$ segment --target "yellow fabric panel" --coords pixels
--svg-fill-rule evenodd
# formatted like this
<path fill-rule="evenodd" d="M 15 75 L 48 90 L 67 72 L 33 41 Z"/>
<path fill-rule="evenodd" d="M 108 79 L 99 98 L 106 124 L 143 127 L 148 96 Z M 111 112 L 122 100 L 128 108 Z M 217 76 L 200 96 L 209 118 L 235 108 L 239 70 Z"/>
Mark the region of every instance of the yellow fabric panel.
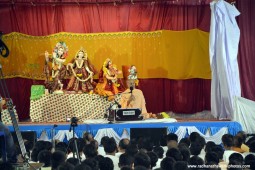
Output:
<path fill-rule="evenodd" d="M 3 36 L 3 40 L 10 50 L 10 55 L 6 58 L 0 58 L 3 67 L 3 71 L 6 78 L 16 77 L 20 77 L 38 79 L 44 79 L 43 69 L 44 65 L 44 52 L 47 50 L 50 54 L 58 41 L 64 41 L 67 45 L 69 50 L 66 64 L 72 60 L 79 49 L 83 47 L 87 50 L 88 56 L 92 64 L 96 67 L 98 71 L 101 69 L 102 65 L 106 58 L 110 58 L 121 70 L 121 65 L 136 65 L 139 78 L 158 78 L 181 79 L 199 78 L 210 79 L 211 75 L 209 61 L 209 50 L 208 48 L 209 34 L 196 29 L 187 31 L 172 31 L 136 32 L 104 33 L 92 34 L 60 33 L 47 36 L 32 36 L 14 32 Z"/>

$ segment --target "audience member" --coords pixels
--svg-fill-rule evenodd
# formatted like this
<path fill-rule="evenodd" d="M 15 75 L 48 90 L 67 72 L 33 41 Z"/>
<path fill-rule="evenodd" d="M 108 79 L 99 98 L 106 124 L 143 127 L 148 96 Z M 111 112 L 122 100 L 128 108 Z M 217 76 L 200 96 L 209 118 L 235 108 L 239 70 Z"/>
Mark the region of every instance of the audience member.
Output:
<path fill-rule="evenodd" d="M 119 163 L 118 164 L 119 168 L 125 167 L 129 167 L 132 168 L 134 161 L 134 157 L 126 153 L 122 154 L 121 154 L 119 158 Z"/>
<path fill-rule="evenodd" d="M 118 147 L 118 152 L 115 154 L 118 158 L 121 154 L 125 153 L 125 151 L 130 142 L 130 140 L 126 138 L 124 138 L 120 140 Z"/>
<path fill-rule="evenodd" d="M 148 169 L 152 168 L 151 167 L 151 162 L 150 158 L 145 152 L 141 151 L 139 151 L 134 157 L 134 167 L 139 166 L 143 166 Z"/>
<path fill-rule="evenodd" d="M 160 166 L 161 170 L 173 170 L 174 168 L 174 164 L 177 162 L 171 157 L 165 157 L 161 162 Z"/>
<path fill-rule="evenodd" d="M 52 163 L 51 161 L 52 165 L 52 170 L 57 170 L 57 168 L 60 164 L 65 163 L 66 159 L 66 156 L 64 152 L 60 151 L 54 151 L 56 152 L 52 153 L 52 161 L 51 159 Z"/>

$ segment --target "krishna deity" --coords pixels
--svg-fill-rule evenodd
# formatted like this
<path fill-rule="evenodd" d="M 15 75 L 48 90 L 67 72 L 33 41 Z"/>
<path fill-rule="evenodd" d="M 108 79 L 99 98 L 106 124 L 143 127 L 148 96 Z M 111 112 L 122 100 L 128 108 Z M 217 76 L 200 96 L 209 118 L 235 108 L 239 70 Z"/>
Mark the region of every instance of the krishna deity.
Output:
<path fill-rule="evenodd" d="M 51 55 L 47 52 L 49 51 L 45 51 L 45 63 L 44 72 L 46 75 L 46 79 L 45 84 L 51 86 L 47 88 L 49 88 L 51 92 L 56 93 L 63 93 L 63 85 L 62 81 L 64 78 L 66 74 L 66 68 L 64 64 L 64 63 L 66 60 L 68 49 L 67 44 L 66 46 L 65 42 L 58 42 L 55 47 L 52 53 L 52 58 L 48 56 L 50 56 Z M 51 78 L 50 75 L 50 68 L 48 64 L 51 60 L 52 64 L 51 73 Z M 52 83 L 50 80 L 52 77 Z"/>

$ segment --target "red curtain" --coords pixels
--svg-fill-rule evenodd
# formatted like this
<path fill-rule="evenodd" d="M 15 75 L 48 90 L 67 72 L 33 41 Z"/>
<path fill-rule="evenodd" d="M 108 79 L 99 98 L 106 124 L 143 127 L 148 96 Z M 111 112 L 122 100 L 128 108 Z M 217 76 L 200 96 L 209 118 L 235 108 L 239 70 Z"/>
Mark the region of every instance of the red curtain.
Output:
<path fill-rule="evenodd" d="M 114 4 L 97 5 L 93 4 L 81 5 L 76 4 L 70 5 L 30 5 L 19 4 L 9 5 L 0 5 L 0 15 L 3 16 L 0 21 L 0 28 L 4 33 L 19 32 L 31 35 L 46 35 L 59 32 L 71 32 L 84 33 L 107 32 L 136 31 L 149 31 L 165 29 L 170 30 L 184 30 L 198 28 L 208 32 L 210 25 L 210 8 L 207 1 L 202 0 L 192 1 L 197 3 L 185 5 L 185 0 L 179 0 L 180 4 L 176 4 L 167 2 L 161 3 L 137 3 L 133 4 L 129 3 L 119 4 L 115 7 Z M 144 79 L 140 81 L 140 88 L 144 93 L 146 100 L 148 111 L 156 113 L 163 111 L 173 111 L 179 113 L 193 113 L 205 110 L 210 110 L 210 80 L 199 79 L 181 80 L 155 79 Z M 237 18 L 241 31 L 241 37 L 239 53 L 239 61 L 242 90 L 243 97 L 255 100 L 255 91 L 254 60 L 255 54 L 254 47 L 255 37 L 254 33 L 255 27 L 253 20 L 255 5 L 254 0 L 237 0 L 236 6 L 242 14 Z M 19 78 L 7 79 L 8 87 L 21 119 L 29 118 L 30 89 L 32 84 L 43 84 L 43 81 L 34 82 L 31 80 Z M 18 0 L 17 2 L 27 2 Z"/>
<path fill-rule="evenodd" d="M 99 5 L 77 5 L 77 4 L 65 6 L 58 5 L 54 6 L 50 5 L 41 6 L 23 5 L 16 4 L 9 6 L 0 6 L 0 16 L 6 16 L 0 19 L 0 28 L 4 33 L 17 32 L 32 35 L 38 35 L 38 36 L 51 34 L 59 32 L 89 33 L 110 32 L 135 31 L 144 32 L 142 31 L 167 30 L 186 30 L 196 28 L 206 31 L 209 31 L 210 21 L 210 10 L 209 5 L 175 5 L 166 3 L 153 3 L 150 2 L 146 3 L 134 3 L 136 4 L 126 3 L 115 6 L 113 4 Z"/>
<path fill-rule="evenodd" d="M 255 1 L 249 0 L 244 0 L 242 1 L 238 1 L 237 6 L 241 14 L 238 18 L 238 24 L 241 32 L 239 50 L 239 54 L 238 59 L 240 76 L 242 95 L 244 97 L 251 100 L 255 100 L 255 47 L 255 24 L 254 20 L 255 12 Z"/>

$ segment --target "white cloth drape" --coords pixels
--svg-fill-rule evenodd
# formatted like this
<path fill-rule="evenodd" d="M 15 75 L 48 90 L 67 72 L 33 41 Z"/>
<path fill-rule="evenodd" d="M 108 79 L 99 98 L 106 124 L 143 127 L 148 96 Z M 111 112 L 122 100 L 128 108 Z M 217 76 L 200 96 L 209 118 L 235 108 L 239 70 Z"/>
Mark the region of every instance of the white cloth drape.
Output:
<path fill-rule="evenodd" d="M 232 5 L 222 0 L 220 0 L 217 2 L 214 1 L 210 3 L 211 11 L 211 16 L 210 39 L 209 45 L 210 53 L 210 61 L 212 74 L 211 89 L 211 110 L 214 117 L 221 119 L 233 119 L 233 112 L 234 96 L 241 96 L 240 80 L 239 75 L 239 71 L 237 59 L 238 46 L 240 37 L 240 31 L 236 22 L 235 17 L 240 14 L 238 10 Z"/>
<path fill-rule="evenodd" d="M 181 126 L 174 132 L 178 137 L 178 141 L 179 141 L 183 138 L 184 138 L 188 135 L 193 132 L 198 132 L 201 136 L 205 138 L 206 141 L 213 141 L 217 144 L 220 144 L 221 142 L 221 138 L 223 135 L 228 133 L 228 129 L 227 127 L 223 127 L 221 128 L 213 135 L 210 134 L 210 130 L 208 129 L 207 128 L 208 133 L 204 135 L 201 131 L 194 126 Z M 115 132 L 113 128 L 107 128 L 103 129 L 99 129 L 97 133 L 94 138 L 96 140 L 100 143 L 101 139 L 105 136 L 112 137 L 114 138 L 117 144 L 118 144 L 121 139 L 124 138 L 129 138 L 130 140 L 130 134 L 126 131 L 128 130 L 124 129 L 121 136 L 120 136 Z M 56 139 L 60 141 L 63 141 L 65 138 L 66 137 L 69 141 L 73 136 L 72 130 L 70 133 L 68 130 L 60 130 L 54 137 L 54 139 Z M 46 138 L 44 133 L 42 133 L 40 138 L 38 139 L 41 140 L 45 139 L 49 140 L 48 137 Z M 75 136 L 76 137 L 77 137 L 76 133 Z"/>
<path fill-rule="evenodd" d="M 244 131 L 248 133 L 255 133 L 255 128 L 254 124 L 255 120 L 255 102 L 241 97 L 236 97 L 235 99 L 234 120 L 238 122 L 242 125 L 243 131 Z"/>

